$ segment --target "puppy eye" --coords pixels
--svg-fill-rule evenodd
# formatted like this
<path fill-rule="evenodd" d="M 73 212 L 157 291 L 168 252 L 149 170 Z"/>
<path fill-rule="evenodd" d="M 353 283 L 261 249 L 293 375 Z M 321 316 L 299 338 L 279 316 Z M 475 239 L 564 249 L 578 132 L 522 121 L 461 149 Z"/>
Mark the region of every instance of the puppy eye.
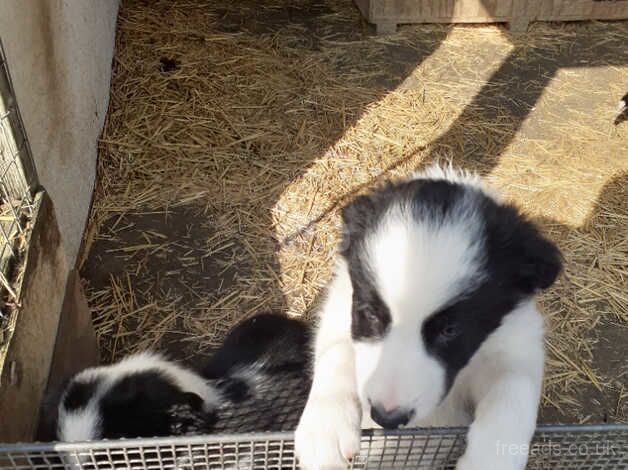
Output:
<path fill-rule="evenodd" d="M 358 313 L 362 319 L 373 322 L 378 320 L 377 316 L 371 308 L 367 307 L 362 307 L 362 308 L 358 310 Z"/>
<path fill-rule="evenodd" d="M 448 324 L 450 325 L 445 325 L 439 334 L 439 341 L 443 342 L 447 342 L 453 339 L 459 335 L 460 330 L 458 326 L 454 324 Z"/>

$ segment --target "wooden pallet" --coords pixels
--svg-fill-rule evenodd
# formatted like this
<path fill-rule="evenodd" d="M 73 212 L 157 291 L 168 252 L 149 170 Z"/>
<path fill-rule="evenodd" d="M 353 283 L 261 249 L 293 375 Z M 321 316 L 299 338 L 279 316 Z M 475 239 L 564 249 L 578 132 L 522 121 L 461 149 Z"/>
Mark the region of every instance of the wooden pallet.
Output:
<path fill-rule="evenodd" d="M 490 23 L 501 22 L 508 23 L 512 31 L 525 31 L 531 21 L 568 21 L 589 20 L 628 19 L 628 0 L 354 0 L 363 15 L 369 22 L 375 24 L 378 35 L 394 33 L 398 24 L 431 23 Z"/>

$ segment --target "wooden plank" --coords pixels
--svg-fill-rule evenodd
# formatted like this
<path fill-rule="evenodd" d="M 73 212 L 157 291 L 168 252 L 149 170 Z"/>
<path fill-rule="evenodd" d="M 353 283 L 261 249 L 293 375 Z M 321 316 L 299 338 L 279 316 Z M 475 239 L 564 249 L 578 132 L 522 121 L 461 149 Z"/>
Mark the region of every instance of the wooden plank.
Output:
<path fill-rule="evenodd" d="M 459 0 L 355 0 L 367 20 L 373 23 L 480 23 L 540 20 L 551 21 L 564 21 L 594 19 L 628 19 L 628 0 Z"/>
<path fill-rule="evenodd" d="M 494 0 L 493 5 L 491 10 L 493 17 L 500 18 L 507 18 L 512 16 L 513 0 Z"/>
<path fill-rule="evenodd" d="M 99 364 L 99 356 L 96 338 L 92 322 L 91 313 L 84 295 L 79 276 L 76 270 L 72 270 L 68 277 L 51 366 L 44 400 L 40 409 L 37 441 L 50 441 L 55 439 L 55 428 L 58 403 L 62 392 L 67 380 L 81 370 Z"/>
<path fill-rule="evenodd" d="M 15 317 L 14 332 L 8 347 L 5 366 L 0 377 L 0 442 L 32 441 L 37 423 L 39 406 L 47 383 L 68 273 L 68 269 L 52 201 L 42 190 L 35 198 L 36 209 L 33 229 L 29 237 L 19 301 L 20 307 Z"/>
<path fill-rule="evenodd" d="M 486 16 L 486 14 L 483 10 L 482 6 L 479 1 L 469 0 L 461 0 L 453 5 L 453 9 L 448 12 L 447 11 L 448 15 L 444 15 L 441 17 L 445 18 L 449 15 L 452 19 L 466 17 L 471 17 Z"/>
<path fill-rule="evenodd" d="M 509 27 L 512 32 L 523 32 L 527 31 L 530 20 L 535 16 L 535 12 L 531 11 L 531 3 L 526 0 L 513 0 L 511 12 L 511 17 L 509 21 Z"/>
<path fill-rule="evenodd" d="M 371 17 L 370 12 L 370 10 L 371 0 L 355 0 L 355 2 L 358 8 L 363 16 L 368 19 Z"/>
<path fill-rule="evenodd" d="M 577 17 L 587 17 L 588 13 L 590 13 L 590 8 L 593 2 L 589 0 L 572 0 L 568 3 L 562 0 L 557 2 L 552 2 L 553 8 L 552 17 L 561 18 L 570 16 Z"/>
<path fill-rule="evenodd" d="M 618 0 L 616 1 L 606 1 L 594 2 L 591 13 L 591 17 L 598 19 L 619 19 L 628 18 L 628 0 Z"/>
<path fill-rule="evenodd" d="M 526 16 L 531 20 L 536 20 L 538 17 L 543 4 L 546 3 L 546 0 L 526 0 L 525 12 Z"/>
<path fill-rule="evenodd" d="M 397 29 L 397 25 L 396 23 L 384 22 L 379 22 L 377 23 L 376 24 L 376 34 L 380 35 L 384 35 L 393 34 L 395 33 Z"/>

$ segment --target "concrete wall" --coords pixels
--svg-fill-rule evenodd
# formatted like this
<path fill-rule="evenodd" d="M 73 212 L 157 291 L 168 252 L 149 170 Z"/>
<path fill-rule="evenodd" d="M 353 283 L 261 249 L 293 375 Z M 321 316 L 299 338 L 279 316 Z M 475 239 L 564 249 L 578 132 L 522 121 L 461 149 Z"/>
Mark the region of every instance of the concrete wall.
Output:
<path fill-rule="evenodd" d="M 47 190 L 54 203 L 68 263 L 73 264 L 79 249 L 93 191 L 97 153 L 97 140 L 102 129 L 107 109 L 118 4 L 118 0 L 0 0 L 0 37 L 3 42 L 19 105 L 26 128 L 40 181 Z"/>

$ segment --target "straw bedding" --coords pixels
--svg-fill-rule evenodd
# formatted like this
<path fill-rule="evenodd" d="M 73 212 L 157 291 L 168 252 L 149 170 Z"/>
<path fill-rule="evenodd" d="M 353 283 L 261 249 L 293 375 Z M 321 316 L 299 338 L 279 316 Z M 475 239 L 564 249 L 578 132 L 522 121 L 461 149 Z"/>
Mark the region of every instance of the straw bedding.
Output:
<path fill-rule="evenodd" d="M 627 262 L 628 240 L 626 122 L 613 126 L 613 109 L 628 84 L 627 23 L 591 23 L 575 25 L 534 25 L 529 33 L 513 36 L 500 27 L 407 26 L 390 37 L 375 37 L 349 1 L 126 1 L 120 10 L 109 114 L 101 142 L 97 184 L 81 268 L 105 362 L 146 347 L 166 349 L 179 358 L 202 354 L 219 342 L 228 328 L 241 318 L 267 309 L 310 318 L 315 300 L 329 276 L 338 227 L 338 209 L 347 199 L 387 178 L 399 177 L 434 160 L 445 159 L 479 172 L 533 217 L 564 251 L 566 270 L 555 287 L 540 299 L 548 322 L 548 357 L 542 419 L 549 421 L 628 420 L 625 358 L 628 346 Z"/>

